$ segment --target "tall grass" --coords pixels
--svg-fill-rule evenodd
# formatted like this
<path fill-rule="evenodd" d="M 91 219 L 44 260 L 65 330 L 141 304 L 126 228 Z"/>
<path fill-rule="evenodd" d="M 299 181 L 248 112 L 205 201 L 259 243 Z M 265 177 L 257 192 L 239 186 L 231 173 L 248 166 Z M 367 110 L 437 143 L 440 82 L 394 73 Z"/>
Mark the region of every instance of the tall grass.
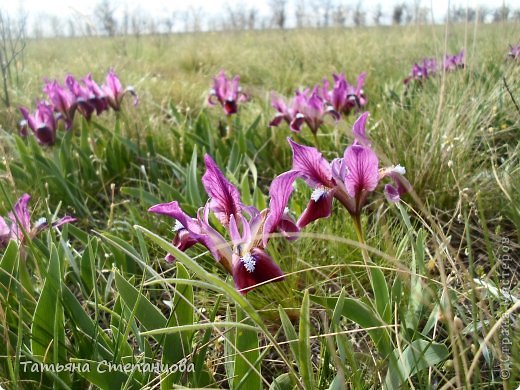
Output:
<path fill-rule="evenodd" d="M 520 65 L 504 61 L 508 43 L 517 43 L 520 27 L 512 24 L 478 25 L 473 35 L 467 26 L 430 27 L 425 26 L 198 34 L 140 37 L 53 39 L 29 42 L 22 83 L 11 92 L 17 104 L 32 105 L 45 77 L 63 79 L 67 72 L 80 76 L 90 72 L 99 80 L 111 66 L 138 91 L 142 104 L 135 110 L 128 104 L 115 132 L 116 117 L 107 115 L 90 124 L 77 121 L 73 132 L 62 136 L 56 147 L 43 149 L 32 139 L 24 141 L 16 135 L 17 109 L 0 110 L 2 160 L 0 164 L 0 215 L 5 216 L 21 192 L 33 194 L 35 215 L 74 214 L 80 221 L 57 232 L 50 230 L 21 249 L 13 241 L 0 256 L 0 386 L 7 388 L 171 388 L 174 384 L 192 388 L 410 388 L 514 388 L 518 386 L 518 266 L 520 229 L 518 142 L 520 116 L 510 95 L 519 100 Z M 293 243 L 274 237 L 269 250 L 286 274 L 285 281 L 261 286 L 242 298 L 209 254 L 196 247 L 182 254 L 168 243 L 172 235 L 170 221 L 145 213 L 152 204 L 177 200 L 192 214 L 207 199 L 200 182 L 203 152 L 211 153 L 228 178 L 242 190 L 246 203 L 265 208 L 268 184 L 277 174 L 290 169 L 291 157 L 287 135 L 312 145 L 310 132 L 292 135 L 286 127 L 270 129 L 270 90 L 288 95 L 301 86 L 311 86 L 341 70 L 352 82 L 362 70 L 368 73 L 365 92 L 369 100 L 369 136 L 384 163 L 405 165 L 413 190 L 400 205 L 390 205 L 377 196 L 371 197 L 362 220 L 366 244 L 359 243 L 348 213 L 336 207 L 329 219 L 316 221 Z M 212 78 L 221 68 L 238 75 L 253 101 L 243 105 L 233 123 L 235 137 L 223 140 L 218 129 L 225 125 L 220 110 L 206 108 L 205 101 Z M 402 81 L 415 60 L 459 51 L 466 44 L 466 69 L 432 78 L 405 91 Z M 97 371 L 98 363 L 178 362 L 183 358 L 193 364 L 194 372 L 166 374 L 118 371 L 109 375 Z M 319 131 L 320 144 L 326 158 L 338 157 L 351 141 L 352 117 L 335 124 L 330 122 Z M 29 372 L 21 362 L 72 363 L 90 366 L 90 372 Z M 307 188 L 298 181 L 289 208 L 298 216 L 311 196 Z M 167 251 L 176 254 L 177 262 L 172 265 L 161 260 Z"/>

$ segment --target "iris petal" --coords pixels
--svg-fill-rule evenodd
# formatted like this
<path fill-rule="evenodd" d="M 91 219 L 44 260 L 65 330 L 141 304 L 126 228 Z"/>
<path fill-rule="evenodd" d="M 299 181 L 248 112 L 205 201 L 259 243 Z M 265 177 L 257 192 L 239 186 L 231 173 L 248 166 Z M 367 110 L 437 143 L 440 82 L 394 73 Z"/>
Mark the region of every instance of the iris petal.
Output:
<path fill-rule="evenodd" d="M 211 199 L 210 204 L 211 211 L 214 212 L 217 217 L 223 225 L 228 226 L 231 215 L 238 217 L 241 213 L 242 209 L 239 190 L 227 180 L 214 161 L 207 153 L 204 158 L 206 167 L 206 171 L 202 178 L 202 183 Z"/>
<path fill-rule="evenodd" d="M 283 273 L 280 268 L 268 254 L 264 250 L 257 248 L 253 248 L 250 253 L 240 257 L 236 254 L 233 255 L 233 278 L 236 288 L 241 294 L 245 294 L 253 289 L 256 285 L 270 281 L 279 281 L 283 280 Z"/>

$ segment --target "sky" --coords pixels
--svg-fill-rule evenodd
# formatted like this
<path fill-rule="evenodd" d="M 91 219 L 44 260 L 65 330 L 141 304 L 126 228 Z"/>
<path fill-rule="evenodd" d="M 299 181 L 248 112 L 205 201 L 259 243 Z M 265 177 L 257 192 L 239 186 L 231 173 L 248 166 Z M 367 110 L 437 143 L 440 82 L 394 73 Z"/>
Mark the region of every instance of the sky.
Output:
<path fill-rule="evenodd" d="M 235 8 L 239 7 L 248 9 L 254 6 L 258 11 L 259 15 L 266 17 L 270 14 L 269 0 L 146 0 L 145 2 L 137 0 L 111 0 L 110 2 L 120 17 L 127 9 L 130 13 L 138 10 L 148 17 L 160 17 L 177 13 L 177 18 L 181 18 L 191 8 L 202 13 L 204 19 L 217 18 L 226 13 L 227 7 Z M 64 20 L 89 16 L 93 15 L 93 9 L 99 0 L 80 1 L 62 0 L 1 0 L 0 9 L 14 15 L 22 9 L 30 14 L 30 18 L 40 18 L 40 22 L 51 15 Z M 495 8 L 503 4 L 504 0 L 419 0 L 421 7 L 432 8 L 434 17 L 436 22 L 442 22 L 449 3 L 451 7 L 483 7 Z M 363 9 L 369 12 L 381 3 L 383 14 L 390 15 L 394 4 L 404 2 L 413 4 L 415 0 L 362 0 Z M 294 17 L 294 5 L 298 0 L 287 0 L 288 6 L 288 25 Z M 336 4 L 343 4 L 354 8 L 359 0 L 332 0 Z M 306 4 L 308 13 L 317 12 L 316 8 L 311 8 L 311 4 L 315 5 L 321 2 L 317 0 L 303 0 Z M 508 0 L 504 3 L 513 8 L 520 8 L 520 0 Z M 369 15 L 366 20 L 371 20 Z"/>

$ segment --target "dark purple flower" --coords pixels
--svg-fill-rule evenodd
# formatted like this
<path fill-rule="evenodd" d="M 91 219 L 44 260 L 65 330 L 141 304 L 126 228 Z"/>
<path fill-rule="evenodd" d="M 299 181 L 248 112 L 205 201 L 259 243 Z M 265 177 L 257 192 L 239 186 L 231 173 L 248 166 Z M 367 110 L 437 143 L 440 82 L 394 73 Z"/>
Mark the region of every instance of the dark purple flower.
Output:
<path fill-rule="evenodd" d="M 75 98 L 75 103 L 79 112 L 80 112 L 89 122 L 95 109 L 95 107 L 91 100 L 92 96 L 90 90 L 85 86 L 79 83 L 73 76 L 69 74 L 66 78 L 66 84 L 69 90 Z"/>
<path fill-rule="evenodd" d="M 28 136 L 29 134 L 29 129 L 28 122 L 26 119 L 22 119 L 24 120 L 19 121 L 18 127 L 19 131 L 19 135 L 24 138 Z"/>
<path fill-rule="evenodd" d="M 437 61 L 432 58 L 424 58 L 419 66 L 416 62 L 413 66 L 409 76 L 404 80 L 404 84 L 408 84 L 412 80 L 421 82 L 429 77 L 433 75 L 437 72 Z"/>
<path fill-rule="evenodd" d="M 32 239 L 40 232 L 49 226 L 45 218 L 41 218 L 31 226 L 31 215 L 28 209 L 28 204 L 31 197 L 27 194 L 23 194 L 18 200 L 14 206 L 12 211 L 8 214 L 7 218 L 0 217 L 0 248 L 4 248 L 11 239 L 19 243 L 23 242 L 25 237 Z M 58 227 L 64 224 L 76 221 L 76 219 L 69 216 L 66 216 L 52 223 L 52 227 Z"/>
<path fill-rule="evenodd" d="M 330 216 L 332 208 L 332 202 L 334 197 L 343 204 L 352 216 L 359 217 L 362 208 L 365 203 L 369 193 L 375 190 L 380 180 L 386 177 L 390 177 L 396 187 L 388 184 L 385 188 L 386 197 L 392 201 L 397 201 L 401 195 L 409 189 L 409 184 L 403 176 L 405 169 L 399 166 L 379 170 L 379 160 L 371 148 L 365 133 L 365 125 L 368 113 L 365 113 L 358 118 L 353 128 L 355 139 L 354 143 L 345 150 L 343 158 L 338 158 L 329 163 L 316 148 L 297 144 L 289 139 L 293 152 L 293 166 L 290 172 L 297 173 L 291 178 L 302 177 L 313 190 L 310 200 L 306 208 L 298 220 L 297 225 L 300 229 L 317 219 Z"/>
<path fill-rule="evenodd" d="M 278 112 L 277 116 L 270 123 L 271 126 L 278 126 L 282 120 L 286 120 L 289 124 L 292 131 L 297 132 L 301 132 L 301 127 L 305 124 L 308 126 L 312 133 L 316 134 L 320 126 L 323 125 L 326 115 L 331 115 L 336 121 L 340 119 L 339 114 L 321 97 L 317 86 L 312 90 L 297 91 L 291 103 L 290 107 L 284 106 L 283 100 L 278 99 L 273 102 L 273 107 L 277 108 Z"/>
<path fill-rule="evenodd" d="M 444 59 L 443 60 L 443 67 L 446 72 L 455 70 L 459 68 L 464 68 L 464 50 L 461 50 L 458 54 L 454 55 L 445 55 Z"/>
<path fill-rule="evenodd" d="M 137 106 L 139 102 L 139 99 L 133 87 L 129 86 L 123 89 L 122 85 L 119 79 L 114 71 L 110 70 L 106 77 L 105 85 L 104 83 L 101 88 L 103 92 L 110 107 L 116 111 L 119 111 L 121 108 L 121 103 L 124 97 L 127 93 L 131 94 L 134 98 L 134 106 Z"/>
<path fill-rule="evenodd" d="M 242 205 L 238 189 L 229 182 L 209 155 L 205 155 L 206 171 L 203 177 L 203 183 L 210 198 L 209 202 L 198 210 L 197 218 L 193 218 L 184 213 L 176 202 L 156 205 L 149 209 L 150 212 L 167 215 L 177 220 L 175 229 L 176 233 L 173 243 L 176 247 L 183 251 L 198 243 L 206 247 L 212 255 L 233 277 L 237 290 L 244 294 L 260 284 L 284 279 L 282 271 L 265 250 L 272 232 L 280 232 L 288 238 L 294 238 L 299 230 L 285 208 L 292 191 L 292 184 L 298 173 L 288 172 L 275 178 L 271 184 L 269 208 L 261 211 L 252 206 Z M 210 225 L 209 218 L 210 212 L 213 212 L 227 232 L 230 241 Z"/>
<path fill-rule="evenodd" d="M 272 127 L 276 127 L 280 125 L 282 121 L 285 121 L 289 126 L 298 113 L 295 111 L 294 104 L 294 98 L 288 103 L 282 98 L 272 91 L 271 96 L 271 106 L 277 110 L 277 112 L 274 117 L 268 125 Z"/>
<path fill-rule="evenodd" d="M 20 135 L 27 135 L 27 126 L 32 132 L 40 144 L 45 145 L 54 145 L 56 138 L 56 133 L 57 125 L 52 106 L 42 101 L 37 104 L 36 112 L 32 116 L 29 112 L 28 109 L 24 107 L 20 107 L 20 111 L 26 122 L 21 122 Z"/>
<path fill-rule="evenodd" d="M 102 89 L 92 78 L 91 72 L 83 79 L 83 81 L 85 86 L 89 92 L 88 98 L 89 102 L 95 109 L 97 115 L 100 115 L 103 111 L 108 110 L 109 106 L 105 93 Z"/>
<path fill-rule="evenodd" d="M 58 118 L 63 120 L 67 131 L 71 129 L 73 120 L 77 105 L 75 95 L 70 90 L 59 85 L 55 79 L 54 82 L 46 81 L 43 91 L 48 96 L 49 100 L 53 106 L 55 112 L 59 113 Z"/>
<path fill-rule="evenodd" d="M 510 49 L 507 55 L 510 59 L 516 60 L 520 59 L 520 44 L 515 45 L 517 46 L 511 46 L 510 44 Z"/>
<path fill-rule="evenodd" d="M 208 104 L 211 106 L 215 106 L 218 101 L 222 107 L 226 115 L 232 115 L 237 113 L 238 109 L 238 104 L 249 100 L 249 97 L 243 92 L 239 84 L 240 76 L 236 76 L 231 79 L 228 79 L 223 69 L 217 76 L 213 78 L 213 88 L 210 90 L 208 98 Z"/>
<path fill-rule="evenodd" d="M 347 115 L 355 109 L 359 109 L 363 107 L 367 104 L 367 99 L 364 94 L 363 87 L 366 76 L 366 72 L 362 72 L 358 77 L 356 86 L 350 85 L 343 74 L 333 74 L 334 85 L 331 89 L 328 79 L 323 81 L 323 86 L 321 90 L 321 95 L 325 101 L 333 107 L 336 112 Z"/>
<path fill-rule="evenodd" d="M 223 107 L 225 114 L 229 116 L 238 112 L 238 104 L 242 102 L 248 101 L 248 97 L 242 90 L 239 84 L 240 77 L 236 74 L 232 79 L 228 79 L 223 69 L 219 73 L 213 80 L 213 86 L 208 97 L 208 104 L 211 106 L 215 106 L 217 102 Z"/>
<path fill-rule="evenodd" d="M 173 230 L 175 234 L 172 244 L 183 252 L 198 243 L 207 247 L 211 252 L 215 259 L 219 262 L 223 259 L 229 258 L 232 255 L 225 252 L 221 255 L 221 251 L 226 247 L 216 248 L 213 244 L 209 234 L 204 230 L 203 217 L 199 218 L 193 218 L 187 215 L 181 208 L 177 201 L 155 205 L 149 209 L 149 211 L 158 214 L 166 215 L 176 220 Z M 170 262 L 174 260 L 174 255 L 168 254 L 165 259 Z M 230 269 L 230 264 L 223 263 L 226 269 Z"/>

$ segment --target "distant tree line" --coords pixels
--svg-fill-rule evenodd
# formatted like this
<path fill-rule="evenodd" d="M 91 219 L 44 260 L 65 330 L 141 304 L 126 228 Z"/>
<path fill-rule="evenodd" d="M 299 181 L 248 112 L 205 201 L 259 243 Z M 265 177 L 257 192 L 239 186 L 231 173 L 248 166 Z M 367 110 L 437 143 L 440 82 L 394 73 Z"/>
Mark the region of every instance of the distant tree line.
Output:
<path fill-rule="evenodd" d="M 76 15 L 66 19 L 61 19 L 55 16 L 33 18 L 30 31 L 25 34 L 36 38 L 45 36 L 66 37 L 103 35 L 110 36 L 122 35 L 165 34 L 179 32 L 220 31 L 234 31 L 268 29 L 344 27 L 348 26 L 425 24 L 433 21 L 433 17 L 429 8 L 422 5 L 421 0 L 411 0 L 395 3 L 391 9 L 383 9 L 383 3 L 378 4 L 370 10 L 365 8 L 363 1 L 359 0 L 355 4 L 347 0 L 268 0 L 268 13 L 261 13 L 257 7 L 245 7 L 238 2 L 228 2 L 219 15 L 208 15 L 202 7 L 190 7 L 182 11 L 166 12 L 160 16 L 152 16 L 143 5 L 130 9 L 111 0 L 98 0 L 90 15 Z M 454 22 L 475 21 L 481 22 L 520 21 L 520 9 L 513 9 L 504 4 L 495 8 L 487 7 L 455 7 L 445 16 L 444 21 Z"/>

